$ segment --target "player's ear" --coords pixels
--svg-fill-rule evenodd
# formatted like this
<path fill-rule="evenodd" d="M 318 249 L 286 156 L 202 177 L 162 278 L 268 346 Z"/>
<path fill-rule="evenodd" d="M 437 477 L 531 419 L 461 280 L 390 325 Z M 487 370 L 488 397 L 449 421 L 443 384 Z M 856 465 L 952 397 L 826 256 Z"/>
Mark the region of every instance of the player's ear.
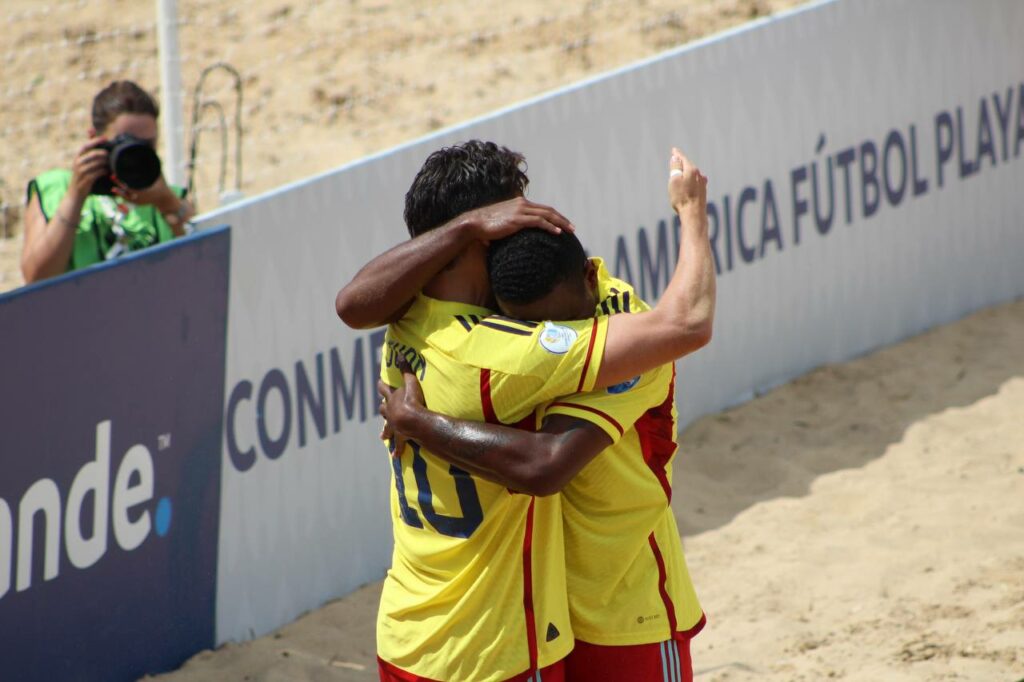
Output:
<path fill-rule="evenodd" d="M 584 278 L 590 291 L 595 292 L 598 290 L 598 285 L 597 268 L 593 261 L 587 258 L 584 268 Z"/>

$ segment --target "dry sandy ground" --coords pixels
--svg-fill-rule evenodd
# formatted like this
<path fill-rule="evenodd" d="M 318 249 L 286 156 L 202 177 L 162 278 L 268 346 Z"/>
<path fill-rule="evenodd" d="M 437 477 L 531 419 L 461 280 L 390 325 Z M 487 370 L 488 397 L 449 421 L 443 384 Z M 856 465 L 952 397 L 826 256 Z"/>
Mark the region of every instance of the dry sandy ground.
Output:
<path fill-rule="evenodd" d="M 241 189 L 247 196 L 318 173 L 419 136 L 764 15 L 802 4 L 807 0 L 486 0 L 247 0 L 178 0 L 186 128 L 191 129 L 194 93 L 202 69 L 222 60 L 239 70 L 243 83 Z M 3 39 L 0 43 L 0 244 L 0 292 L 23 284 L 16 260 L 21 248 L 21 209 L 26 181 L 46 168 L 69 165 L 89 126 L 88 107 L 95 93 L 114 78 L 131 78 L 158 94 L 159 80 L 154 2 L 134 0 L 3 0 L 0 4 Z M 201 119 L 195 188 L 200 210 L 216 207 L 220 182 L 221 140 L 216 109 L 207 109 Z M 210 76 L 201 99 L 219 102 L 230 126 L 236 111 L 232 83 L 222 71 Z M 229 139 L 225 187 L 235 186 L 234 136 Z M 3 239 L 5 217 L 13 238 Z M 186 146 L 195 136 L 183 132 Z"/>
<path fill-rule="evenodd" d="M 691 570 L 710 623 L 693 644 L 696 679 L 705 682 L 808 682 L 832 679 L 892 682 L 943 680 L 1015 682 L 1024 678 L 1024 300 L 999 306 L 848 363 L 822 368 L 741 406 L 698 421 L 683 434 L 674 505 Z M 380 585 L 373 584 L 304 617 L 267 637 L 199 654 L 177 672 L 156 678 L 164 682 L 283 681 L 365 681 L 375 679 L 373 622 Z"/>

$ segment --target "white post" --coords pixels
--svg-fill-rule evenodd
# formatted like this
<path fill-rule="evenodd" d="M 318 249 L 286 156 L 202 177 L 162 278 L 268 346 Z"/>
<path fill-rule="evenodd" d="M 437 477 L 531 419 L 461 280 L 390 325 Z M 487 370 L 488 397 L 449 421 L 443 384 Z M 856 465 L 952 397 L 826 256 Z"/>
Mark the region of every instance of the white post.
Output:
<path fill-rule="evenodd" d="M 162 135 L 164 144 L 165 156 L 163 165 L 165 178 L 170 184 L 185 186 L 187 178 L 184 154 L 184 130 L 182 104 L 181 65 L 178 42 L 177 21 L 177 0 L 156 0 L 159 53 L 160 57 Z"/>

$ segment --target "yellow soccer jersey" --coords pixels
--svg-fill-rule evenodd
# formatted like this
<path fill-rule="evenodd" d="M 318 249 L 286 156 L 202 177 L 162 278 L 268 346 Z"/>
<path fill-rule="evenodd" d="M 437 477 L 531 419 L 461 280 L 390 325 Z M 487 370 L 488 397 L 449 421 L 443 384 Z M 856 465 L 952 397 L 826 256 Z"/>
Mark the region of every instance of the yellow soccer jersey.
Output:
<path fill-rule="evenodd" d="M 566 597 L 560 497 L 535 498 L 471 476 L 412 443 L 392 463 L 391 510 L 395 543 L 393 562 L 385 580 L 377 623 L 378 655 L 388 663 L 421 677 L 448 682 L 494 682 L 552 664 L 567 655 L 573 644 Z M 587 320 L 554 327 L 485 317 L 489 311 L 420 295 L 403 318 L 387 330 L 381 376 L 391 386 L 401 385 L 396 356 L 407 358 L 419 377 L 428 408 L 456 417 L 535 427 L 536 404 L 592 387 L 603 352 L 606 321 Z M 517 359 L 520 376 L 503 374 L 454 360 L 449 350 L 464 344 L 510 363 L 506 350 L 508 339 L 529 341 L 541 351 L 530 360 Z M 486 330 L 487 334 L 469 341 L 474 329 Z"/>
<path fill-rule="evenodd" d="M 575 637 L 593 644 L 622 645 L 650 643 L 697 633 L 704 622 L 687 569 L 671 506 L 671 460 L 676 450 L 676 411 L 674 401 L 674 364 L 668 364 L 607 390 L 588 392 L 585 384 L 577 394 L 557 399 L 539 411 L 538 420 L 547 414 L 565 414 L 595 423 L 612 437 L 613 444 L 578 474 L 562 493 L 570 610 Z M 496 315 L 485 319 L 462 344 L 450 351 L 458 359 L 505 374 L 534 372 L 542 359 L 536 338 L 503 334 L 491 330 L 487 324 L 512 324 Z M 601 259 L 593 259 L 598 267 L 598 301 L 596 324 L 609 314 L 638 312 L 650 308 L 638 298 L 630 285 L 609 275 Z M 580 323 L 527 323 L 548 330 L 552 339 L 557 339 L 561 326 Z M 590 372 L 595 372 L 601 358 L 591 358 Z"/>
<path fill-rule="evenodd" d="M 677 448 L 674 390 L 675 364 L 666 364 L 634 379 L 604 390 L 559 398 L 544 409 L 542 414 L 562 414 L 586 420 L 604 429 L 614 443 L 591 462 L 562 490 L 567 578 L 572 624 L 576 638 L 599 645 L 636 645 L 695 635 L 705 622 L 689 575 L 671 505 L 672 460 Z M 599 314 L 636 312 L 649 309 L 624 282 L 610 278 L 602 268 L 599 272 L 600 296 Z"/>

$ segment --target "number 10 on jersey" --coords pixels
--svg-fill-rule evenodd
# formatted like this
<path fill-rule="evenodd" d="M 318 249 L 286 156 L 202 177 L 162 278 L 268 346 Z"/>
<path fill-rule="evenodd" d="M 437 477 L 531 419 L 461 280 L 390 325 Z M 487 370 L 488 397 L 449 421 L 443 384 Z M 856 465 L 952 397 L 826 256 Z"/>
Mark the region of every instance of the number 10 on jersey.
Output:
<path fill-rule="evenodd" d="M 433 494 L 428 475 L 427 464 L 418 443 L 409 440 L 408 445 L 412 452 L 414 475 L 418 492 L 417 505 L 430 526 L 443 535 L 460 538 L 469 538 L 482 521 L 483 516 L 479 497 L 474 480 L 469 473 L 454 465 L 449 465 L 449 473 L 453 478 L 458 501 L 462 511 L 462 516 L 449 516 L 435 511 Z M 391 459 L 402 520 L 406 525 L 417 528 L 424 528 L 423 521 L 415 508 L 410 505 L 406 494 L 401 457 L 392 455 Z"/>

